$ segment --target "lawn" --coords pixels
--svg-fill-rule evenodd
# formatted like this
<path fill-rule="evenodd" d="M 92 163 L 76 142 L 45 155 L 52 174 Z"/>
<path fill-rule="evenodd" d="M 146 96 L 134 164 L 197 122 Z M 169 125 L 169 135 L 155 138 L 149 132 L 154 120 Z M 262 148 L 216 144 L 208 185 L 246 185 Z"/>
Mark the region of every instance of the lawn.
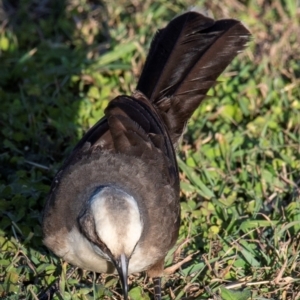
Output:
<path fill-rule="evenodd" d="M 52 284 L 52 290 L 58 290 L 53 299 L 121 299 L 120 283 L 115 275 L 97 274 L 74 268 L 56 257 L 42 244 L 41 222 L 43 206 L 54 175 L 81 136 L 101 117 L 108 102 L 119 94 L 129 94 L 133 91 L 147 54 L 152 37 L 158 28 L 162 27 L 175 16 L 194 6 L 206 14 L 217 19 L 234 18 L 241 20 L 251 31 L 253 38 L 247 49 L 236 58 L 219 79 L 218 83 L 192 117 L 178 152 L 181 182 L 182 221 L 178 243 L 166 260 L 166 268 L 183 261 L 179 270 L 163 278 L 163 300 L 192 299 L 236 300 L 257 299 L 300 299 L 300 46 L 300 3 L 294 0 L 237 0 L 211 1 L 121 0 L 101 2 L 96 0 L 3 0 L 0 6 L 0 257 L 0 299 L 39 299 L 46 288 Z M 150 299 L 152 295 L 152 283 L 142 273 L 129 276 L 131 300 Z"/>

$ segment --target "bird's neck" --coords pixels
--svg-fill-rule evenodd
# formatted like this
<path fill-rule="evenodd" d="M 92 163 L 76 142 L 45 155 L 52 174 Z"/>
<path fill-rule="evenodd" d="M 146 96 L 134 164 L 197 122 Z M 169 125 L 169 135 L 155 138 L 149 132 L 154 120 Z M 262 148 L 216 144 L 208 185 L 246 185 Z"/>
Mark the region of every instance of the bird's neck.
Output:
<path fill-rule="evenodd" d="M 142 234 L 143 228 L 143 224 L 139 209 L 136 200 L 130 195 L 120 189 L 113 187 L 105 187 L 98 190 L 91 199 L 89 205 L 94 219 L 95 229 L 98 236 L 101 240 L 108 248 L 114 256 L 118 256 L 125 253 L 129 258 L 131 256 Z"/>

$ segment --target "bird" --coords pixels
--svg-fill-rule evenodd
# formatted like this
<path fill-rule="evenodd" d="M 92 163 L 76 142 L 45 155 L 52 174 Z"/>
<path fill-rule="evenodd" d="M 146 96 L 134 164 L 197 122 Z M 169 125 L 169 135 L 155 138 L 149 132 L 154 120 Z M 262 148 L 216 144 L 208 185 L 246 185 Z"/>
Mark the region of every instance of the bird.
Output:
<path fill-rule="evenodd" d="M 164 260 L 168 252 L 175 244 L 178 238 L 180 223 L 180 185 L 176 151 L 189 119 L 205 97 L 209 89 L 216 84 L 218 77 L 230 63 L 247 45 L 251 35 L 249 31 L 240 21 L 233 19 L 215 20 L 196 11 L 188 11 L 172 19 L 165 28 L 158 30 L 151 43 L 149 52 L 135 90 L 129 95 L 120 95 L 110 101 L 104 112 L 104 117 L 91 127 L 74 148 L 55 176 L 44 208 L 42 224 L 44 244 L 55 254 L 71 264 L 84 269 L 100 273 L 114 273 L 119 275 L 125 300 L 129 298 L 127 278 L 129 274 L 145 271 L 154 282 L 154 299 L 161 300 L 161 280 L 164 270 Z"/>

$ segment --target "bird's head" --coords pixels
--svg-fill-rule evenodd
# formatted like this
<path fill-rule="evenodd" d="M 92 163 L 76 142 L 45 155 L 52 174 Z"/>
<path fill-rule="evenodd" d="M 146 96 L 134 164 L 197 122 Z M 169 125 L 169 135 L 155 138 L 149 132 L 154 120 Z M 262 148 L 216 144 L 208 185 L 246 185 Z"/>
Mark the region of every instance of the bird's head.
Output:
<path fill-rule="evenodd" d="M 128 299 L 128 288 L 127 281 L 129 261 L 137 244 L 141 237 L 143 229 L 143 224 L 139 209 L 136 200 L 130 195 L 117 187 L 111 186 L 105 186 L 97 189 L 87 203 L 82 213 L 79 217 L 79 225 L 83 233 L 86 237 L 91 242 L 96 253 L 105 258 L 113 264 L 119 274 L 123 287 L 124 299 Z"/>

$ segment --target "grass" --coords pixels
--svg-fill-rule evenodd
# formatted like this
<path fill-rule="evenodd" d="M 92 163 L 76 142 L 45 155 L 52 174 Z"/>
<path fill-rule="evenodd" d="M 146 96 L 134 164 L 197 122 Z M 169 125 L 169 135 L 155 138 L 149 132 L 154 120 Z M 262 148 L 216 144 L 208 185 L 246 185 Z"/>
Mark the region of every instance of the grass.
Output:
<path fill-rule="evenodd" d="M 167 256 L 166 267 L 186 259 L 181 269 L 163 279 L 163 299 L 257 299 L 300 299 L 300 101 L 300 65 L 299 2 L 292 0 L 270 1 L 265 0 L 183 1 L 149 1 L 120 0 L 104 3 L 98 1 L 78 0 L 63 1 L 3 0 L 0 9 L 0 139 L 0 299 L 37 299 L 37 295 L 56 280 L 60 292 L 53 299 L 120 299 L 120 285 L 116 276 L 93 273 L 73 268 L 49 252 L 42 244 L 41 215 L 46 196 L 55 173 L 83 133 L 100 118 L 109 100 L 120 94 L 133 91 L 147 53 L 151 39 L 157 28 L 164 26 L 171 18 L 194 5 L 216 18 L 232 17 L 242 20 L 253 34 L 253 39 L 246 51 L 235 60 L 221 77 L 219 83 L 195 113 L 190 122 L 178 154 L 181 175 L 182 224 L 178 244 L 181 250 Z M 130 299 L 151 299 L 152 285 L 142 274 L 130 275 Z"/>

